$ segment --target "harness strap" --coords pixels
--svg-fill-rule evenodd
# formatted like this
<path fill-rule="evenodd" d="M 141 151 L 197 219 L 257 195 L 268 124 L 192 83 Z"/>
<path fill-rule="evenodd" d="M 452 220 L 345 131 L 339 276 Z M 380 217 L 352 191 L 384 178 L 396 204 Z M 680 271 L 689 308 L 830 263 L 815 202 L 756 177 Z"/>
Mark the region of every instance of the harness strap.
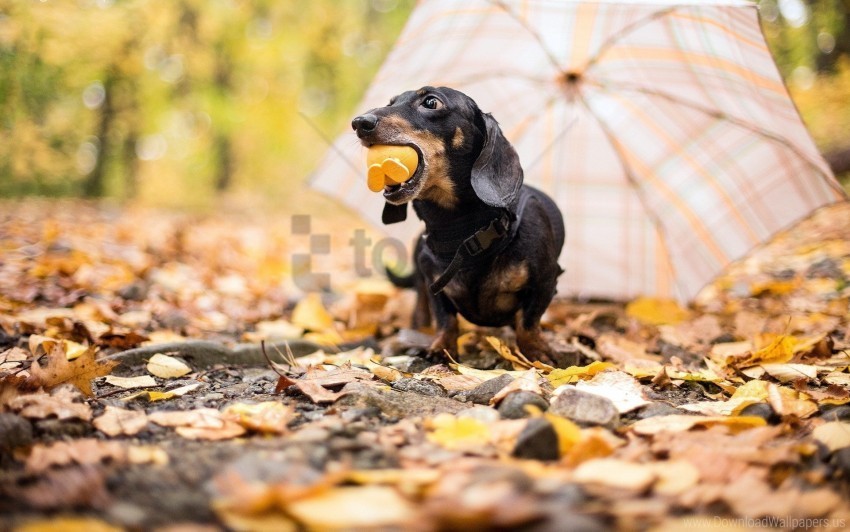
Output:
<path fill-rule="evenodd" d="M 464 240 L 456 251 L 452 260 L 446 269 L 430 286 L 431 293 L 435 295 L 439 294 L 461 269 L 466 265 L 465 263 L 478 256 L 489 249 L 497 242 L 503 239 L 509 232 L 511 225 L 511 216 L 506 210 L 500 217 L 492 220 L 488 226 L 478 230 L 472 235 Z"/>

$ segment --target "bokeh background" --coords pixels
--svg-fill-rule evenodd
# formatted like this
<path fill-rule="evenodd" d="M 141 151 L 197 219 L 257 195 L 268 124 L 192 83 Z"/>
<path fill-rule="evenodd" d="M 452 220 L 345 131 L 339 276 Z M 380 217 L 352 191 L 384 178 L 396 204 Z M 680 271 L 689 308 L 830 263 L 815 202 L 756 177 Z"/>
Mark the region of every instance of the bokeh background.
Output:
<path fill-rule="evenodd" d="M 0 197 L 17 197 L 30 195 L 105 198 L 157 206 L 203 210 L 226 203 L 286 209 L 315 200 L 304 184 L 332 138 L 347 127 L 362 95 L 416 3 L 412 0 L 170 0 L 0 0 Z M 846 185 L 850 168 L 850 0 L 760 0 L 759 5 L 765 34 L 791 93 L 821 150 Z"/>

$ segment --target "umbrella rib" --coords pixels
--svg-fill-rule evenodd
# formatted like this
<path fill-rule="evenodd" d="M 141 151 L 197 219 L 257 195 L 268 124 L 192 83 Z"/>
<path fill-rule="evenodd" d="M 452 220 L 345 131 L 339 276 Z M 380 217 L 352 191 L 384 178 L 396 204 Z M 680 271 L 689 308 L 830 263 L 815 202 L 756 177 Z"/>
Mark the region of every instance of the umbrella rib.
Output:
<path fill-rule="evenodd" d="M 625 37 L 643 26 L 663 17 L 668 15 L 676 10 L 676 6 L 665 9 L 656 11 L 626 26 L 617 33 L 602 43 L 594 56 L 589 59 L 581 70 L 585 72 L 594 66 L 608 50 Z"/>
<path fill-rule="evenodd" d="M 723 121 L 731 123 L 777 143 L 790 150 L 829 182 L 830 186 L 843 196 L 844 192 L 840 189 L 818 165 L 785 138 L 775 134 L 765 129 L 725 113 L 708 108 L 697 103 L 688 101 L 667 93 L 630 85 L 616 83 L 616 84 L 605 83 L 596 85 L 603 90 L 609 87 L 622 91 L 629 91 L 664 99 L 674 104 L 681 105 Z"/>
<path fill-rule="evenodd" d="M 563 70 L 555 54 L 548 48 L 540 35 L 535 31 L 531 27 L 526 20 L 515 12 L 502 0 L 489 0 L 491 4 L 502 9 L 504 12 L 512 18 L 537 41 L 538 44 L 552 65 L 558 72 L 562 72 Z"/>
<path fill-rule="evenodd" d="M 658 234 L 663 236 L 665 233 L 661 221 L 649 206 L 647 201 L 637 180 L 633 174 L 630 166 L 616 141 L 615 136 L 603 121 L 597 117 L 588 104 L 583 95 L 579 90 L 577 98 L 586 110 L 588 115 L 593 118 L 600 127 L 607 140 L 620 162 L 627 180 L 628 180 L 636 194 L 647 216 Z M 676 267 L 669 249 L 666 243 L 666 239 L 662 237 L 659 241 L 668 262 L 671 272 L 673 281 L 677 286 L 681 294 L 688 294 L 687 290 L 682 286 L 676 273 Z"/>

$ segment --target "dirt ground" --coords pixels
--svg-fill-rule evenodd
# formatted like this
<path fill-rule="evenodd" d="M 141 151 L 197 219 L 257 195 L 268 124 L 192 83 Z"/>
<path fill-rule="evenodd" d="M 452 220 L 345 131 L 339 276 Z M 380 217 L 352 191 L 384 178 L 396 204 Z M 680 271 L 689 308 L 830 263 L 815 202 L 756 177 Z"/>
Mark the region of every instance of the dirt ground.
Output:
<path fill-rule="evenodd" d="M 730 269 L 687 308 L 655 298 L 619 303 L 556 300 L 545 317 L 547 339 L 559 350 L 557 369 L 527 360 L 516 350 L 512 331 L 464 326 L 457 356 L 437 364 L 424 357 L 431 336 L 407 329 L 412 295 L 377 282 L 352 282 L 336 294 L 301 296 L 289 287 L 290 234 L 285 226 L 246 218 L 188 217 L 67 202 L 25 202 L 0 208 L 0 524 L 3 529 L 42 530 L 500 529 L 553 530 L 726 528 L 843 529 L 850 519 L 850 319 L 850 205 L 827 208 Z"/>

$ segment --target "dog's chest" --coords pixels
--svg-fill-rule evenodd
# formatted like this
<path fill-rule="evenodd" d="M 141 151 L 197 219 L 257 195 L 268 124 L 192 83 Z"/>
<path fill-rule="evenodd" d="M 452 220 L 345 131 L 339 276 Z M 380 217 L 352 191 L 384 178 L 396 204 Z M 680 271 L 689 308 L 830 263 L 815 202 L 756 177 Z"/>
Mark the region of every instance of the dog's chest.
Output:
<path fill-rule="evenodd" d="M 477 317 L 484 322 L 492 315 L 514 314 L 518 309 L 520 304 L 518 293 L 527 285 L 529 277 L 529 270 L 525 261 L 515 262 L 503 262 L 498 260 L 488 269 L 474 269 L 464 272 L 455 277 L 446 287 L 444 291 L 449 298 L 462 313 Z"/>

